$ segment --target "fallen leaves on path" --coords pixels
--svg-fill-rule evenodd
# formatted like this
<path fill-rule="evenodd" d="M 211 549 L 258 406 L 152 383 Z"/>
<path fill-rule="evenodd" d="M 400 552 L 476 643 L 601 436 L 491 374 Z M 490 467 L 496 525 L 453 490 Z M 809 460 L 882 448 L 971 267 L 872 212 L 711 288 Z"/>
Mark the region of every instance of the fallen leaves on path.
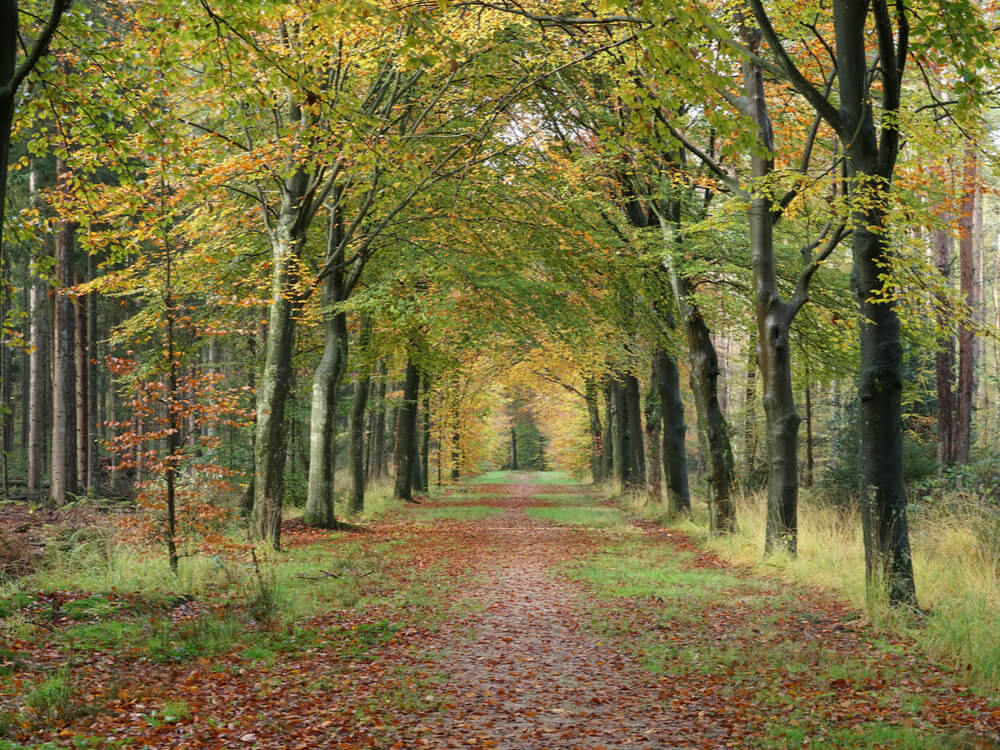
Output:
<path fill-rule="evenodd" d="M 684 535 L 638 521 L 629 531 L 561 526 L 526 516 L 522 508 L 542 504 L 546 493 L 584 492 L 564 487 L 526 484 L 469 486 L 468 493 L 490 496 L 469 501 L 505 511 L 482 518 L 419 523 L 405 515 L 348 536 L 366 546 L 394 544 L 390 589 L 440 580 L 442 588 L 401 603 L 381 588 L 351 608 L 327 612 L 275 634 L 272 658 L 256 658 L 245 650 L 161 665 L 129 651 L 92 652 L 73 669 L 74 688 L 97 710 L 20 732 L 20 737 L 70 746 L 88 736 L 102 747 L 129 740 L 135 746 L 186 748 L 320 748 L 387 747 L 608 748 L 814 746 L 881 746 L 873 726 L 881 723 L 900 736 L 953 738 L 955 747 L 993 747 L 1000 732 L 1000 706 L 963 686 L 955 674 L 917 655 L 911 643 L 877 634 L 846 606 L 820 593 L 735 570 Z M 684 571 L 717 573 L 720 590 L 710 597 L 681 588 L 643 596 L 619 596 L 588 584 L 575 567 L 624 542 Z M 41 640 L 7 645 L 21 666 L 6 691 L 33 672 L 55 669 L 65 653 Z M 345 540 L 290 523 L 289 546 L 326 545 L 332 550 Z M 182 701 L 185 715 L 167 715 L 164 707 Z M 79 594 L 65 594 L 61 607 Z"/>

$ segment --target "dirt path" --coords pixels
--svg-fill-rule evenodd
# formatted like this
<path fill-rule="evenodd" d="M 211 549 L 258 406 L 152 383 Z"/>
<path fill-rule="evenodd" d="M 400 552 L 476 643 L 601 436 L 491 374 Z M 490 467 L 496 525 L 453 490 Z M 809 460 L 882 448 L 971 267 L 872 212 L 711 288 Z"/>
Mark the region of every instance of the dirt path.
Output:
<path fill-rule="evenodd" d="M 719 736 L 709 722 L 665 711 L 658 703 L 660 684 L 632 657 L 610 649 L 587 630 L 588 615 L 578 604 L 586 592 L 553 573 L 553 567 L 596 550 L 603 536 L 599 531 L 563 527 L 528 517 L 519 506 L 539 503 L 528 499 L 541 488 L 523 484 L 512 488 L 509 511 L 479 522 L 473 544 L 479 550 L 484 576 L 474 591 L 466 592 L 482 605 L 484 611 L 446 629 L 433 647 L 450 676 L 448 708 L 438 715 L 401 727 L 400 738 L 407 746 L 531 748 L 558 747 L 676 747 L 713 745 Z"/>
<path fill-rule="evenodd" d="M 523 484 L 488 487 L 488 492 L 509 494 L 486 501 L 506 512 L 450 530 L 464 539 L 465 564 L 483 573 L 475 590 L 460 592 L 480 603 L 483 610 L 443 629 L 427 647 L 440 658 L 415 665 L 430 670 L 435 663 L 449 675 L 444 709 L 429 715 L 397 717 L 399 731 L 392 733 L 399 747 L 632 748 L 801 746 L 795 739 L 800 720 L 784 710 L 770 692 L 810 705 L 816 724 L 803 723 L 803 740 L 821 747 L 895 747 L 905 740 L 908 747 L 998 747 L 1000 714 L 995 702 L 972 695 L 943 669 L 903 650 L 898 653 L 874 653 L 864 626 L 847 607 L 811 590 L 794 591 L 780 582 L 753 581 L 761 596 L 791 610 L 769 619 L 740 600 L 711 602 L 695 620 L 667 629 L 663 623 L 664 602 L 621 599 L 608 610 L 607 620 L 625 622 L 625 635 L 597 640 L 603 614 L 592 607 L 593 592 L 559 572 L 565 563 L 593 555 L 614 539 L 608 531 L 560 526 L 528 517 L 523 508 L 545 503 L 545 486 Z M 643 667 L 641 649 L 633 649 L 631 638 L 650 634 L 673 648 L 709 652 L 718 643 L 743 655 L 731 665 L 699 665 L 688 675 L 656 675 Z M 643 522 L 644 535 L 691 557 L 691 567 L 735 574 L 723 561 L 701 551 L 687 538 Z M 803 677 L 793 667 L 769 661 L 775 645 L 807 654 L 817 674 Z M 865 665 L 873 663 L 871 678 L 826 676 L 824 669 L 859 657 Z M 943 731 L 942 740 L 905 736 L 918 723 Z M 884 700 L 895 686 L 883 679 L 883 668 L 909 687 L 898 696 Z M 879 739 L 878 722 L 901 725 L 903 734 Z M 902 707 L 911 693 L 919 707 L 908 714 Z M 793 726 L 774 729 L 786 720 Z"/>
<path fill-rule="evenodd" d="M 822 594 L 735 570 L 682 535 L 641 521 L 627 527 L 593 528 L 541 520 L 530 508 L 580 506 L 593 515 L 603 513 L 581 487 L 521 483 L 465 486 L 451 496 L 408 509 L 400 516 L 344 538 L 289 525 L 288 544 L 309 544 L 323 557 L 345 543 L 402 550 L 383 561 L 393 569 L 377 594 L 358 606 L 322 614 L 275 634 L 270 660 L 241 646 L 211 657 L 158 665 L 141 652 L 94 652 L 73 677 L 78 692 L 102 706 L 34 732 L 31 738 L 71 747 L 226 748 L 709 748 L 726 747 L 991 748 L 1000 746 L 1000 701 L 962 686 L 959 675 L 926 661 L 911 644 L 876 634 L 847 607 Z M 40 644 L 22 654 L 51 674 L 64 653 Z M 597 567 L 605 579 L 586 579 L 576 566 L 618 545 Z M 164 706 L 181 701 L 187 714 L 167 720 Z M 393 590 L 415 593 L 394 604 Z M 636 584 L 659 574 L 652 588 Z M 421 601 L 419 585 L 435 589 Z"/>

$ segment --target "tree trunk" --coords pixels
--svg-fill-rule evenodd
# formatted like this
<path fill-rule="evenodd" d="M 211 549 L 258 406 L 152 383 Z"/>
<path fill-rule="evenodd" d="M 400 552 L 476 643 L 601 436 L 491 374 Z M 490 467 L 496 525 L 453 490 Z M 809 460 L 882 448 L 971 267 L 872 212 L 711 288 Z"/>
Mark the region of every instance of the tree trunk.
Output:
<path fill-rule="evenodd" d="M 623 492 L 630 488 L 632 480 L 631 471 L 632 466 L 628 430 L 628 409 L 626 401 L 624 384 L 616 377 L 612 382 L 611 387 L 612 392 L 610 420 L 612 424 L 612 438 L 614 475 L 618 482 L 619 490 Z"/>
<path fill-rule="evenodd" d="M 303 519 L 305 523 L 321 528 L 334 528 L 336 524 L 334 508 L 335 449 L 337 398 L 347 363 L 348 353 L 348 338 L 345 312 L 330 310 L 332 306 L 344 299 L 343 269 L 336 263 L 324 280 L 321 304 L 324 311 L 325 340 L 322 358 L 314 374 L 312 388 L 307 499 Z M 335 212 L 331 212 L 327 238 L 327 255 L 328 261 L 341 245 L 340 216 Z M 352 474 L 355 468 L 352 460 Z"/>
<path fill-rule="evenodd" d="M 646 450 L 648 454 L 646 483 L 648 497 L 651 502 L 658 505 L 662 502 L 662 484 L 661 480 L 662 464 L 660 454 L 660 429 L 662 418 L 655 358 L 651 362 L 650 388 L 646 395 L 645 419 Z"/>
<path fill-rule="evenodd" d="M 695 401 L 700 440 L 709 467 L 709 491 L 710 531 L 718 533 L 729 533 L 735 528 L 735 514 L 731 496 L 733 461 L 727 423 L 720 407 L 718 395 L 718 357 L 707 326 L 697 305 L 693 302 L 689 281 L 676 270 L 672 253 L 678 250 L 680 234 L 672 235 L 670 223 L 679 231 L 681 216 L 679 203 L 673 202 L 668 208 L 671 223 L 661 216 L 661 227 L 668 250 L 665 259 L 673 292 L 687 340 L 690 362 L 690 383 Z"/>
<path fill-rule="evenodd" d="M 430 378 L 425 374 L 423 380 L 423 389 L 424 393 L 423 402 L 422 435 L 420 453 L 422 484 L 420 489 L 424 492 L 429 492 L 430 442 L 432 425 L 431 421 L 430 398 Z"/>
<path fill-rule="evenodd" d="M 29 298 L 29 340 L 30 346 L 28 366 L 29 374 L 28 403 L 28 441 L 27 486 L 29 494 L 39 491 L 46 456 L 45 447 L 50 428 L 48 421 L 49 409 L 45 402 L 52 397 L 48 386 L 50 376 L 49 359 L 50 347 L 48 326 L 47 285 L 41 276 L 33 268 L 31 275 Z M 36 204 L 39 176 L 33 161 L 29 177 L 32 204 Z M 42 249 L 40 255 L 48 255 Z"/>
<path fill-rule="evenodd" d="M 891 604 L 917 604 L 909 543 L 903 465 L 902 387 L 903 383 L 902 348 L 896 302 L 881 295 L 885 270 L 891 266 L 892 257 L 884 209 L 898 151 L 899 133 L 891 126 L 881 131 L 881 144 L 873 121 L 869 84 L 869 58 L 866 46 L 867 8 L 842 0 L 835 0 L 833 7 L 837 47 L 837 64 L 840 93 L 841 140 L 847 155 L 847 178 L 859 181 L 865 196 L 852 217 L 853 290 L 860 315 L 859 432 L 859 465 L 862 520 L 869 591 L 886 591 Z M 893 67 L 905 57 L 906 49 L 895 50 L 891 33 L 880 38 L 881 58 Z M 883 101 L 889 103 L 888 110 L 898 101 L 903 77 L 884 80 Z M 897 114 L 886 111 L 887 119 Z"/>
<path fill-rule="evenodd" d="M 398 408 L 399 419 L 396 450 L 396 476 L 394 490 L 394 497 L 408 502 L 412 500 L 413 461 L 415 456 L 417 406 L 418 405 L 420 377 L 419 372 L 412 358 L 408 357 L 406 368 L 406 376 L 402 403 Z"/>
<path fill-rule="evenodd" d="M 601 475 L 604 481 L 617 477 L 614 460 L 614 416 L 613 393 L 613 382 L 610 376 L 605 376 L 603 388 L 605 418 L 601 443 L 602 447 L 601 462 Z"/>
<path fill-rule="evenodd" d="M 517 448 L 517 444 L 516 429 L 513 425 L 510 429 L 511 451 L 510 469 L 513 471 L 518 471 Z"/>
<path fill-rule="evenodd" d="M 452 407 L 451 424 L 452 429 L 451 450 L 451 479 L 457 481 L 460 477 L 461 447 L 460 444 L 460 415 L 459 406 L 457 403 Z"/>
<path fill-rule="evenodd" d="M 937 433 L 938 437 L 937 452 L 938 461 L 943 466 L 950 466 L 955 462 L 955 452 L 952 440 L 955 433 L 954 420 L 954 367 L 955 361 L 954 338 L 951 332 L 951 317 L 946 310 L 947 302 L 941 299 L 937 317 L 938 336 L 935 360 L 937 403 Z M 950 286 L 952 255 L 952 239 L 947 229 L 933 229 L 932 234 L 932 242 L 935 264 L 943 279 L 943 285 Z"/>
<path fill-rule="evenodd" d="M 602 436 L 602 427 L 599 410 L 597 383 L 592 379 L 587 379 L 585 387 L 585 397 L 588 411 L 589 429 L 591 440 L 591 463 L 592 483 L 596 485 L 604 481 L 603 464 L 604 460 L 603 456 L 604 448 Z"/>
<path fill-rule="evenodd" d="M 747 488 L 757 489 L 757 484 L 754 479 L 756 471 L 755 461 L 757 444 L 755 424 L 756 420 L 757 361 L 755 341 L 750 340 L 750 352 L 747 363 L 746 380 L 744 392 L 743 457 L 744 484 Z"/>
<path fill-rule="evenodd" d="M 305 175 L 298 170 L 285 186 L 279 217 L 272 238 L 271 297 L 264 356 L 264 365 L 258 382 L 254 452 L 255 467 L 253 515 L 259 536 L 279 550 L 281 528 L 285 457 L 286 451 L 285 409 L 292 384 L 292 357 L 295 328 L 295 312 L 299 303 L 295 289 L 295 265 L 304 241 L 304 228 L 298 225 L 300 206 L 305 186 Z M 328 456 L 320 461 L 327 464 Z"/>
<path fill-rule="evenodd" d="M 962 317 L 959 322 L 958 339 L 958 381 L 953 443 L 954 459 L 957 464 L 968 464 L 970 452 L 972 417 L 975 395 L 975 360 L 976 348 L 974 321 Z M 975 252 L 975 215 L 978 162 L 975 147 L 967 143 L 964 162 L 962 198 L 959 223 L 960 232 L 959 253 L 961 295 L 972 316 L 976 308 L 975 280 L 976 275 Z"/>
<path fill-rule="evenodd" d="M 659 395 L 663 424 L 663 446 L 662 451 L 663 473 L 666 485 L 666 502 L 668 514 L 675 515 L 690 511 L 691 505 L 688 478 L 685 442 L 686 434 L 683 403 L 681 398 L 679 372 L 675 359 L 662 350 L 655 355 L 656 385 Z"/>
<path fill-rule="evenodd" d="M 370 369 L 368 363 L 362 363 L 359 367 L 357 383 L 352 403 L 350 417 L 350 442 L 349 455 L 352 483 L 348 510 L 353 513 L 360 513 L 364 507 L 365 483 L 364 448 L 364 430 L 366 409 L 370 390 Z M 359 348 L 364 352 L 369 346 L 371 331 L 371 322 L 369 318 L 362 316 L 359 340 Z"/>
<path fill-rule="evenodd" d="M 771 186 L 763 184 L 773 173 L 773 130 L 766 103 L 761 68 L 751 60 L 743 59 L 744 89 L 757 130 L 755 147 L 751 153 L 751 170 L 754 182 L 749 213 L 751 263 L 753 270 L 755 310 L 757 329 L 757 357 L 763 388 L 763 401 L 766 419 L 766 439 L 768 459 L 768 491 L 765 554 L 780 548 L 794 555 L 797 550 L 798 456 L 798 429 L 801 421 L 796 409 L 792 376 L 790 336 L 792 322 L 799 308 L 782 300 L 779 293 L 773 235 L 774 218 Z M 760 35 L 755 29 L 746 29 L 746 37 L 751 49 L 758 48 Z"/>
<path fill-rule="evenodd" d="M 814 450 L 813 427 L 813 418 L 812 397 L 811 393 L 812 387 L 810 376 L 810 371 L 807 364 L 806 371 L 805 394 L 805 404 L 806 414 L 805 418 L 806 430 L 806 470 L 804 482 L 806 487 L 812 487 L 814 480 Z"/>
<path fill-rule="evenodd" d="M 99 404 L 98 395 L 101 391 L 97 366 L 98 358 L 98 317 L 97 294 L 92 292 L 85 296 L 88 342 L 85 365 L 88 385 L 86 434 L 87 438 L 87 489 L 93 493 L 97 493 L 99 482 L 99 446 L 101 442 Z M 93 280 L 96 275 L 96 260 L 94 254 L 87 254 L 87 280 Z"/>
<path fill-rule="evenodd" d="M 74 307 L 66 291 L 72 283 L 72 265 L 75 228 L 67 222 L 58 222 L 55 238 L 55 267 L 58 287 L 55 298 L 53 372 L 52 436 L 50 496 L 54 503 L 61 506 L 66 503 L 68 494 L 77 492 L 76 464 L 75 347 L 75 334 Z M 56 170 L 58 185 L 64 189 L 69 176 L 64 162 L 58 158 Z"/>
<path fill-rule="evenodd" d="M 642 486 L 646 480 L 646 467 L 644 446 L 640 386 L 635 375 L 630 373 L 625 376 L 624 387 L 627 413 L 630 471 L 631 483 L 637 487 Z"/>
<path fill-rule="evenodd" d="M 76 440 L 76 473 L 81 490 L 91 488 L 89 475 L 89 448 L 91 443 L 88 432 L 89 418 L 90 389 L 88 360 L 89 342 L 88 338 L 89 328 L 87 318 L 88 309 L 85 297 L 77 297 L 74 301 L 76 331 L 74 352 L 75 362 Z"/>
<path fill-rule="evenodd" d="M 380 360 L 378 370 L 379 375 L 377 389 L 374 417 L 372 452 L 372 476 L 378 480 L 385 475 L 386 461 L 385 441 L 386 425 L 386 407 L 385 403 L 386 391 L 386 366 L 384 360 Z"/>

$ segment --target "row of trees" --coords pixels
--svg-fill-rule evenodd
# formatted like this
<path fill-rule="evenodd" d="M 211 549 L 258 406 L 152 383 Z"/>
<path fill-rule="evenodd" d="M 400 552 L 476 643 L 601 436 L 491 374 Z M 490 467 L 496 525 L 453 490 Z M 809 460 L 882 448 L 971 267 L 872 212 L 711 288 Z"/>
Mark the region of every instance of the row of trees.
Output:
<path fill-rule="evenodd" d="M 347 453 L 351 509 L 362 508 L 366 481 L 381 474 L 391 445 L 398 498 L 426 486 L 432 453 L 453 477 L 492 451 L 480 425 L 511 367 L 578 396 L 595 481 L 613 477 L 624 487 L 643 487 L 677 513 L 691 506 L 685 421 L 694 421 L 714 530 L 734 528 L 732 428 L 720 398 L 720 329 L 739 330 L 749 389 L 761 391 L 766 421 L 768 508 L 766 550 L 796 550 L 799 475 L 794 351 L 809 351 L 818 383 L 841 376 L 854 357 L 858 368 L 858 482 L 870 581 L 899 603 L 915 603 L 903 481 L 904 347 L 925 344 L 899 324 L 925 301 L 939 310 L 932 341 L 945 340 L 958 319 L 958 384 L 943 343 L 937 361 L 942 462 L 969 459 L 976 322 L 975 221 L 986 122 L 976 113 L 991 91 L 994 60 L 989 19 L 969 2 L 923 11 L 878 1 L 789 10 L 752 0 L 748 5 L 602 3 L 595 9 L 546 3 L 276 3 L 263 8 L 232 0 L 169 8 L 154 0 L 121 5 L 55 3 L 20 35 L 35 41 L 17 67 L 17 34 L 3 40 L 4 121 L 13 123 L 8 227 L 4 244 L 4 400 L 21 407 L 4 418 L 4 456 L 15 455 L 12 425 L 21 424 L 27 491 L 36 492 L 45 479 L 54 502 L 100 483 L 102 468 L 162 490 L 172 520 L 180 486 L 246 474 L 247 504 L 259 535 L 278 547 L 288 479 L 302 466 L 306 522 L 334 526 L 336 455 Z M 949 287 L 951 236 L 959 237 L 962 287 Z M 5 29 L 17 29 L 18 8 L 8 3 Z M 349 439 L 337 451 L 338 414 Z"/>

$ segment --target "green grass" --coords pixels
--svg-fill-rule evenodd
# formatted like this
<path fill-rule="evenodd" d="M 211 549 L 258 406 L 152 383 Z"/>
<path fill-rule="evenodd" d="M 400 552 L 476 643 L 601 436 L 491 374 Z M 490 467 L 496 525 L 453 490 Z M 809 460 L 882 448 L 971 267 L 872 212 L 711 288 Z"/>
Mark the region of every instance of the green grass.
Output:
<path fill-rule="evenodd" d="M 649 672 L 670 676 L 679 683 L 703 683 L 735 706 L 750 701 L 774 720 L 748 729 L 766 734 L 747 739 L 748 747 L 800 747 L 808 739 L 810 746 L 836 748 L 955 748 L 972 746 L 970 737 L 949 735 L 921 719 L 921 707 L 937 693 L 949 700 L 953 694 L 947 686 L 929 688 L 923 684 L 921 664 L 901 656 L 899 646 L 871 638 L 855 651 L 839 650 L 822 638 L 798 635 L 796 621 L 826 622 L 827 613 L 803 608 L 800 592 L 773 580 L 745 577 L 723 568 L 694 568 L 692 555 L 642 536 L 563 568 L 595 595 L 586 599 L 595 633 L 607 646 L 631 652 Z M 857 696 L 860 690 L 865 697 L 845 705 L 864 714 L 869 699 L 885 723 L 872 721 L 851 729 L 844 726 L 852 719 L 837 715 L 843 696 Z"/>
<path fill-rule="evenodd" d="M 778 573 L 784 578 L 821 586 L 850 601 L 880 626 L 912 636 L 927 653 L 965 670 L 969 681 L 996 691 L 1000 686 L 1000 540 L 997 524 L 998 512 L 977 498 L 955 493 L 936 505 L 915 507 L 909 522 L 918 602 L 928 611 L 926 621 L 916 623 L 889 608 L 884 601 L 868 598 L 865 588 L 864 554 L 860 520 L 856 513 L 818 503 L 805 492 L 800 503 L 798 557 L 778 556 L 762 560 L 765 515 L 763 494 L 737 497 L 738 529 L 732 536 L 708 539 L 704 523 L 684 523 L 680 529 L 701 539 L 728 560 Z M 704 512 L 701 503 L 696 517 Z"/>
<path fill-rule="evenodd" d="M 562 471 L 534 471 L 526 473 L 530 483 L 535 484 L 550 485 L 548 484 L 569 485 L 579 484 L 578 480 L 574 478 L 567 473 Z"/>
<path fill-rule="evenodd" d="M 490 506 L 472 505 L 452 505 L 440 507 L 414 507 L 409 510 L 409 515 L 422 521 L 450 519 L 455 520 L 474 520 L 503 513 L 504 509 Z"/>
<path fill-rule="evenodd" d="M 531 495 L 531 499 L 543 503 L 580 506 L 595 505 L 599 502 L 599 499 L 589 495 L 580 493 L 539 493 Z"/>
<path fill-rule="evenodd" d="M 778 719 L 770 729 L 766 739 L 768 748 L 800 748 L 804 746 L 835 749 L 879 750 L 886 747 L 895 750 L 948 750 L 980 746 L 971 737 L 950 735 L 930 726 L 920 728 L 878 723 L 865 723 L 846 729 L 839 729 L 817 733 L 798 726 L 782 725 Z"/>
<path fill-rule="evenodd" d="M 473 485 L 480 484 L 504 484 L 514 482 L 519 475 L 519 472 L 503 471 L 491 471 L 465 480 L 465 483 Z"/>
<path fill-rule="evenodd" d="M 525 513 L 534 518 L 551 521 L 563 525 L 577 525 L 602 528 L 611 527 L 622 527 L 627 525 L 627 521 L 619 510 L 613 508 L 582 506 L 555 506 L 551 507 L 530 507 L 525 509 Z"/>
<path fill-rule="evenodd" d="M 478 501 L 487 500 L 498 500 L 509 497 L 511 495 L 495 493 L 480 493 L 468 492 L 459 490 L 446 494 L 436 496 L 429 502 L 447 504 L 472 504 Z"/>

